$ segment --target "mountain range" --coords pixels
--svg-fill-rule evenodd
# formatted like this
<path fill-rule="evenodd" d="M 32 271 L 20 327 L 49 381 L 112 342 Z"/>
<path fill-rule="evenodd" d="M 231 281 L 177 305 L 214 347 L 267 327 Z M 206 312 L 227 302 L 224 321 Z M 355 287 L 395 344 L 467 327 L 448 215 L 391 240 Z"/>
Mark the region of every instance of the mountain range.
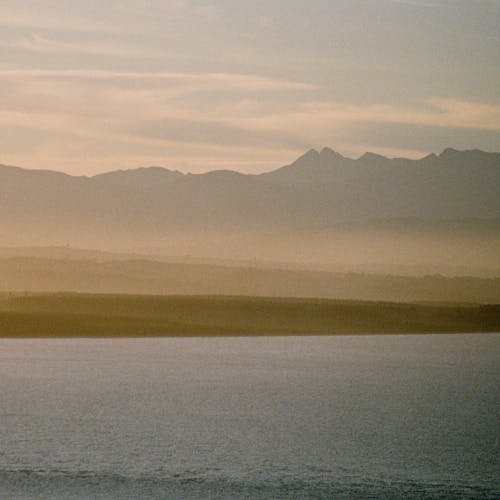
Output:
<path fill-rule="evenodd" d="M 157 248 L 181 237 L 203 247 L 202 236 L 213 233 L 233 235 L 224 242 L 236 245 L 236 237 L 245 246 L 245 235 L 259 233 L 263 239 L 294 233 L 306 240 L 311 231 L 318 234 L 349 227 L 385 229 L 397 226 L 399 231 L 414 227 L 432 227 L 434 232 L 446 231 L 451 222 L 498 237 L 500 214 L 500 153 L 490 153 L 477 150 L 459 151 L 449 148 L 438 155 L 431 154 L 421 159 L 389 158 L 369 152 L 357 159 L 347 158 L 329 148 L 318 151 L 312 149 L 289 165 L 261 174 L 245 174 L 228 170 L 218 170 L 200 174 L 183 173 L 160 167 L 153 167 L 113 171 L 89 177 L 44 170 L 32 170 L 0 165 L 0 246 L 12 245 L 63 244 L 98 247 Z M 251 251 L 239 257 L 251 258 Z"/>

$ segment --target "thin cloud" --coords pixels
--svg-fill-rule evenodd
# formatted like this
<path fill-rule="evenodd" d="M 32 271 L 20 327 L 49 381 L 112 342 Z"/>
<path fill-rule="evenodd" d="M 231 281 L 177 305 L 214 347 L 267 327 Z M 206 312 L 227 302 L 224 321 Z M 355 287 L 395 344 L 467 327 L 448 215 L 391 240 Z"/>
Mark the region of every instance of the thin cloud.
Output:
<path fill-rule="evenodd" d="M 154 50 L 149 47 L 119 43 L 99 42 L 91 41 L 81 42 L 77 43 L 73 42 L 65 42 L 41 36 L 34 33 L 29 35 L 21 36 L 8 40 L 0 41 L 0 46 L 36 52 L 55 53 L 83 53 L 101 56 L 109 55 L 116 56 L 136 57 L 147 58 L 165 58 L 168 54 L 169 58 L 175 53 L 166 54 L 166 51 Z"/>
<path fill-rule="evenodd" d="M 312 132 L 321 133 L 321 129 L 327 127 L 337 127 L 350 123 L 392 123 L 437 126 L 449 128 L 461 128 L 500 131 L 500 105 L 454 99 L 432 99 L 424 102 L 419 106 L 390 105 L 386 104 L 354 105 L 342 103 L 322 102 L 305 102 L 297 110 L 287 113 L 272 113 L 258 117 L 252 117 L 247 120 L 254 122 L 256 126 L 266 126 L 270 128 L 293 127 L 303 127 Z"/>
<path fill-rule="evenodd" d="M 301 82 L 283 81 L 260 75 L 246 75 L 225 73 L 133 72 L 66 70 L 0 70 L 0 91 L 4 97 L 0 122 L 3 127 L 15 127 L 29 137 L 40 135 L 46 137 L 45 142 L 55 150 L 71 145 L 75 155 L 75 164 L 97 153 L 99 143 L 104 158 L 107 148 L 129 153 L 131 163 L 153 149 L 159 158 L 172 158 L 172 151 L 176 150 L 175 158 L 180 159 L 182 147 L 189 165 L 201 165 L 201 159 L 191 161 L 195 151 L 204 151 L 211 159 L 230 157 L 237 166 L 239 153 L 241 159 L 259 156 L 275 149 L 289 158 L 313 145 L 333 145 L 348 151 L 367 149 L 382 150 L 371 145 L 359 144 L 355 149 L 356 125 L 382 127 L 388 124 L 410 125 L 456 129 L 500 131 L 500 105 L 453 99 L 431 99 L 413 106 L 380 104 L 362 105 L 309 100 L 314 86 Z M 282 105 L 271 94 L 298 90 L 295 104 Z M 407 146 L 384 144 L 383 152 L 409 151 Z M 204 102 L 206 92 L 214 92 L 217 98 Z M 419 156 L 413 149 L 410 156 Z M 261 98 L 271 91 L 268 99 Z M 14 163 L 10 156 L 6 161 Z"/>
<path fill-rule="evenodd" d="M 26 78 L 66 79 L 89 80 L 118 80 L 122 79 L 137 80 L 156 80 L 175 81 L 180 84 L 184 82 L 193 82 L 213 85 L 221 91 L 229 89 L 262 91 L 285 90 L 313 90 L 318 87 L 310 83 L 282 80 L 256 74 L 222 73 L 196 73 L 174 72 L 143 72 L 121 71 L 95 70 L 35 70 L 13 69 L 0 70 L 0 77 Z"/>
<path fill-rule="evenodd" d="M 390 124 L 449 129 L 469 129 L 474 126 L 481 130 L 499 131 L 499 106 L 453 100 L 436 100 L 424 103 L 418 112 L 413 108 L 382 105 L 360 106 L 322 102 L 304 102 L 295 113 L 271 112 L 261 103 L 254 109 L 247 105 L 233 107 L 230 103 L 208 110 L 202 114 L 192 105 L 174 103 L 165 107 L 156 105 L 156 115 L 152 107 L 138 106 L 136 101 L 119 100 L 114 108 L 105 94 L 86 108 L 85 101 L 80 104 L 80 108 L 69 111 L 63 107 L 59 112 L 43 111 L 5 111 L 0 114 L 0 125 L 17 127 L 26 130 L 26 137 L 36 130 L 45 136 L 50 132 L 54 135 L 53 150 L 70 147 L 65 155 L 76 151 L 73 163 L 83 165 L 89 156 L 101 154 L 104 161 L 109 152 L 106 148 L 119 151 L 122 158 L 128 154 L 129 158 L 126 163 L 132 167 L 142 162 L 138 160 L 149 151 L 156 151 L 155 164 L 166 162 L 176 168 L 208 169 L 207 165 L 217 167 L 217 157 L 237 167 L 243 160 L 253 158 L 262 165 L 271 165 L 277 156 L 289 159 L 311 146 L 332 145 L 346 153 L 358 153 L 368 149 L 394 156 L 419 157 L 428 152 L 391 144 L 364 143 L 355 128 L 359 125 L 381 127 Z M 57 146 L 56 136 L 66 138 Z M 203 155 L 210 160 L 203 168 Z M 260 155 L 269 155 L 267 162 Z M 146 94 L 146 103 L 151 97 Z M 221 112 L 225 105 L 227 112 Z"/>

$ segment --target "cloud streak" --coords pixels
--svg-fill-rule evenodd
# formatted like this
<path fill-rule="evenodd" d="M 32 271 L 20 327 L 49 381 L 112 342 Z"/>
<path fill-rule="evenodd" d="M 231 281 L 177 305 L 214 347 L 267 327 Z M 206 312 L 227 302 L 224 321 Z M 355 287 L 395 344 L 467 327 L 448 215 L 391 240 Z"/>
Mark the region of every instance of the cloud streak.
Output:
<path fill-rule="evenodd" d="M 113 56 L 151 58 L 164 58 L 168 55 L 170 57 L 174 56 L 174 53 L 168 53 L 165 51 L 155 50 L 150 47 L 114 42 L 115 43 L 102 41 L 100 42 L 93 41 L 77 42 L 71 42 L 61 41 L 41 36 L 33 32 L 32 34 L 20 36 L 10 39 L 4 40 L 0 40 L 0 47 L 28 51 L 44 53 L 67 54 L 88 54 L 100 56 Z"/>
<path fill-rule="evenodd" d="M 310 100 L 319 89 L 307 83 L 279 80 L 263 76 L 221 73 L 139 72 L 64 70 L 12 70 L 0 70 L 0 90 L 6 98 L 0 112 L 0 126 L 24 128 L 27 134 L 47 133 L 62 134 L 84 158 L 92 155 L 93 141 L 107 141 L 119 149 L 130 151 L 130 158 L 140 157 L 140 150 L 150 159 L 149 149 L 156 151 L 158 164 L 174 157 L 180 162 L 180 153 L 170 153 L 184 148 L 189 167 L 202 169 L 197 151 L 205 150 L 211 166 L 217 156 L 223 164 L 243 165 L 257 151 L 271 151 L 270 159 L 260 163 L 264 165 L 276 164 L 276 153 L 287 160 L 311 146 L 328 144 L 340 148 L 344 147 L 346 153 L 359 152 L 367 145 L 354 143 L 352 137 L 358 127 L 411 126 L 500 132 L 500 105 L 454 99 L 429 99 L 413 105 L 370 104 L 366 105 Z M 417 156 L 427 151 L 417 151 L 396 145 L 390 146 L 384 141 L 382 152 L 399 152 Z M 293 106 L 282 105 L 272 97 L 276 94 L 282 97 L 284 91 L 296 94 Z M 215 95 L 207 104 L 205 99 L 207 92 Z M 162 158 L 160 152 L 162 147 L 169 152 Z M 84 155 L 85 146 L 90 150 Z"/>
<path fill-rule="evenodd" d="M 0 69 L 0 77 L 9 78 L 34 78 L 56 80 L 77 80 L 86 81 L 97 80 L 115 82 L 119 80 L 134 80 L 143 81 L 152 80 L 177 82 L 178 84 L 189 83 L 207 84 L 219 90 L 228 90 L 232 89 L 241 90 L 269 91 L 280 90 L 315 90 L 317 86 L 309 83 L 283 80 L 256 74 L 220 73 L 155 72 L 110 71 L 97 69 L 93 70 L 36 70 L 14 69 Z"/>

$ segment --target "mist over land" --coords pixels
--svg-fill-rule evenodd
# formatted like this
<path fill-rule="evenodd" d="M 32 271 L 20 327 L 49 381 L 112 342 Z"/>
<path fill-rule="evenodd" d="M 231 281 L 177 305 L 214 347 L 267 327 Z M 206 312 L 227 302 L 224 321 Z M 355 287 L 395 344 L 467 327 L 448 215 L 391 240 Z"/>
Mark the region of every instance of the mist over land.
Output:
<path fill-rule="evenodd" d="M 438 155 L 431 154 L 419 160 L 388 158 L 369 152 L 357 159 L 347 158 L 326 147 L 320 151 L 310 150 L 292 163 L 276 170 L 257 175 L 221 170 L 200 174 L 187 174 L 159 167 L 114 171 L 90 177 L 72 176 L 60 172 L 32 170 L 6 166 L 0 167 L 0 216 L 2 257 L 59 257 L 57 249 L 43 250 L 36 247 L 91 248 L 97 250 L 134 253 L 133 259 L 160 260 L 167 256 L 186 263 L 220 264 L 244 267 L 297 268 L 318 271 L 386 274 L 496 277 L 500 268 L 500 154 L 476 150 L 460 151 L 448 148 Z"/>
<path fill-rule="evenodd" d="M 403 302 L 476 303 L 486 304 L 497 303 L 500 299 L 500 278 L 483 278 L 471 276 L 448 277 L 440 275 L 406 276 L 360 273 L 345 273 L 313 270 L 280 266 L 237 263 L 193 263 L 176 260 L 157 260 L 153 258 L 107 255 L 105 259 L 93 259 L 90 252 L 86 259 L 83 252 L 75 252 L 75 256 L 63 258 L 20 257 L 0 258 L 0 292 L 34 293 L 49 292 L 117 293 L 167 295 L 177 294 L 190 295 L 227 295 L 273 297 L 300 297 Z M 66 255 L 72 254 L 66 248 Z"/>

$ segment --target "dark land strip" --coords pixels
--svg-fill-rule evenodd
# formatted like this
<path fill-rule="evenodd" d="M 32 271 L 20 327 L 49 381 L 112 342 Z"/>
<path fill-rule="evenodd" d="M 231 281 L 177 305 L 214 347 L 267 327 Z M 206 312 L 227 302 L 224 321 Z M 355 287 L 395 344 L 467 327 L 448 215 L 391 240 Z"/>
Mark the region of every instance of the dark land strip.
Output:
<path fill-rule="evenodd" d="M 0 295 L 0 337 L 23 338 L 50 337 L 106 337 L 227 336 L 308 335 L 437 333 L 500 332 L 500 305 L 399 303 L 318 299 L 249 297 L 239 296 L 164 296 L 60 293 L 52 294 L 6 294 Z"/>

